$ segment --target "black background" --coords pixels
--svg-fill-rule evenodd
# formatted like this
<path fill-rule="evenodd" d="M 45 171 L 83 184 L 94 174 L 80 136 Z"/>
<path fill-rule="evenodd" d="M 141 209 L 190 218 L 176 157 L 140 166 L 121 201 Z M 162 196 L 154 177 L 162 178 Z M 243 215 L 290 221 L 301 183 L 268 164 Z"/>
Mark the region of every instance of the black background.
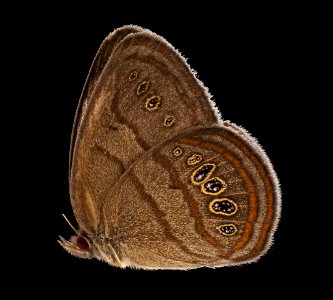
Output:
<path fill-rule="evenodd" d="M 19 129 L 24 141 L 18 150 L 24 162 L 24 173 L 12 181 L 22 180 L 23 184 L 12 189 L 19 212 L 16 218 L 20 232 L 13 228 L 15 243 L 10 251 L 16 253 L 17 271 L 13 278 L 22 282 L 33 278 L 35 284 L 29 285 L 28 291 L 37 294 L 41 286 L 48 287 L 51 292 L 66 290 L 70 285 L 76 293 L 100 292 L 112 293 L 122 291 L 125 296 L 155 296 L 154 288 L 161 295 L 169 295 L 205 293 L 207 297 L 221 297 L 246 293 L 250 296 L 256 295 L 262 288 L 278 292 L 292 286 L 297 290 L 292 280 L 303 272 L 298 263 L 302 260 L 298 246 L 299 226 L 295 220 L 296 208 L 295 201 L 298 201 L 297 174 L 301 156 L 296 147 L 302 137 L 299 133 L 299 108 L 303 103 L 296 90 L 296 71 L 299 67 L 300 56 L 297 46 L 307 27 L 297 17 L 299 11 L 289 8 L 247 6 L 230 9 L 203 3 L 199 6 L 193 4 L 185 10 L 178 9 L 175 3 L 160 2 L 155 10 L 153 4 L 143 3 L 113 6 L 81 5 L 75 11 L 65 7 L 45 7 L 42 13 L 26 14 L 24 19 L 17 19 L 18 30 L 10 34 L 14 46 L 8 49 L 15 54 L 19 67 L 13 67 L 20 83 L 12 91 L 18 94 L 22 91 L 20 113 L 27 118 Z M 63 212 L 76 225 L 71 209 L 68 190 L 68 158 L 71 130 L 77 103 L 92 60 L 101 42 L 112 30 L 126 24 L 135 24 L 149 29 L 164 37 L 187 58 L 188 62 L 211 92 L 224 118 L 244 127 L 257 138 L 270 157 L 281 182 L 283 197 L 282 217 L 273 245 L 268 254 L 255 264 L 217 269 L 200 269 L 188 271 L 155 271 L 119 270 L 96 260 L 82 260 L 67 254 L 57 243 L 58 234 L 67 238 L 73 233 L 61 216 Z"/>

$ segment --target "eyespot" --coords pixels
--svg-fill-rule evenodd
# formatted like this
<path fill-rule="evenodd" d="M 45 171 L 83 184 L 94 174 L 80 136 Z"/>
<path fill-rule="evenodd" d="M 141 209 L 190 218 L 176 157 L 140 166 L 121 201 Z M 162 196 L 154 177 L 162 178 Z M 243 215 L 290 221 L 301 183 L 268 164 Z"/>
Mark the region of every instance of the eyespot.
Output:
<path fill-rule="evenodd" d="M 221 198 L 223 199 L 216 199 L 212 201 L 209 205 L 209 210 L 215 214 L 217 214 L 226 216 L 230 216 L 233 215 L 237 212 L 238 208 L 237 204 L 233 201 L 229 199 L 225 198 Z"/>
<path fill-rule="evenodd" d="M 136 79 L 138 75 L 139 74 L 135 71 L 133 71 L 129 76 L 129 81 L 132 81 Z"/>
<path fill-rule="evenodd" d="M 149 81 L 144 81 L 140 84 L 139 85 L 137 89 L 137 95 L 143 94 L 143 93 L 147 91 L 150 84 Z"/>
<path fill-rule="evenodd" d="M 154 110 L 156 110 L 160 104 L 161 100 L 160 96 L 153 96 L 149 98 L 148 98 L 146 102 L 146 108 L 151 111 Z"/>
<path fill-rule="evenodd" d="M 222 224 L 224 225 L 217 226 L 216 229 L 222 234 L 226 236 L 232 236 L 236 234 L 237 232 L 237 227 L 233 224 Z"/>
<path fill-rule="evenodd" d="M 183 153 L 183 149 L 180 147 L 176 147 L 173 151 L 173 155 L 178 157 L 179 156 Z"/>
<path fill-rule="evenodd" d="M 194 165 L 198 163 L 202 160 L 202 156 L 198 154 L 193 154 L 192 156 L 188 158 L 187 163 L 189 165 Z"/>
<path fill-rule="evenodd" d="M 196 184 L 197 185 L 202 183 L 208 179 L 216 167 L 214 164 L 208 163 L 203 165 L 198 168 L 192 173 L 191 178 L 192 183 Z"/>
<path fill-rule="evenodd" d="M 224 191 L 227 187 L 227 186 L 226 182 L 221 179 L 217 177 L 215 177 L 213 178 L 208 180 L 201 186 L 201 190 L 204 194 L 213 195 L 218 195 Z"/>
<path fill-rule="evenodd" d="M 175 118 L 174 116 L 167 116 L 164 121 L 164 125 L 167 127 L 168 127 L 172 126 L 173 122 L 174 124 Z"/>

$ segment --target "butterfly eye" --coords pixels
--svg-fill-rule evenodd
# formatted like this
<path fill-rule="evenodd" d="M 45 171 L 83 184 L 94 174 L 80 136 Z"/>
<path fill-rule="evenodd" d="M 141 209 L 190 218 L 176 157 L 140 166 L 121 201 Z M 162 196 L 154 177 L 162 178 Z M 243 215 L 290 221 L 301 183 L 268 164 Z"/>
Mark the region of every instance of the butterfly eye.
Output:
<path fill-rule="evenodd" d="M 225 225 L 221 225 L 216 227 L 218 231 L 224 235 L 228 236 L 232 236 L 236 234 L 237 230 L 236 226 L 233 224 L 223 224 Z"/>
<path fill-rule="evenodd" d="M 211 212 L 215 213 L 213 214 L 218 214 L 228 216 L 234 215 L 237 211 L 238 208 L 236 203 L 231 200 L 227 199 L 228 198 L 225 198 L 221 199 L 217 199 L 212 201 L 209 206 Z"/>
<path fill-rule="evenodd" d="M 79 249 L 84 250 L 88 250 L 90 248 L 89 244 L 86 239 L 81 236 L 79 236 L 78 238 L 77 236 L 76 244 Z"/>

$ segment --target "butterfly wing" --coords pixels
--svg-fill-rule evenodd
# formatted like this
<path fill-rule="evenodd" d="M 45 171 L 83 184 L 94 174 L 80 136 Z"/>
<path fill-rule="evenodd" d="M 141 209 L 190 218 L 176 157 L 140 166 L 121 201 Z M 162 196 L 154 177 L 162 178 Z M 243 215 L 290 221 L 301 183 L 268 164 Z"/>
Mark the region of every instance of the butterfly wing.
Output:
<path fill-rule="evenodd" d="M 87 234 L 96 233 L 100 219 L 100 210 L 107 193 L 134 161 L 153 146 L 183 130 L 192 126 L 217 124 L 218 117 L 210 100 L 207 91 L 195 77 L 184 60 L 175 49 L 164 40 L 151 32 L 135 26 L 125 26 L 111 34 L 102 45 L 95 59 L 84 89 L 78 110 L 72 136 L 70 175 L 71 191 L 71 199 L 74 213 L 80 226 Z"/>
<path fill-rule="evenodd" d="M 137 32 L 141 30 L 138 26 L 126 26 L 116 30 L 105 39 L 101 45 L 96 55 L 92 64 L 88 75 L 80 98 L 75 117 L 72 132 L 70 155 L 70 172 L 73 158 L 73 152 L 78 131 L 85 117 L 85 113 L 87 112 L 94 101 L 92 94 L 96 86 L 98 81 L 101 77 L 102 72 L 106 66 L 111 54 L 115 48 L 119 43 L 123 39 L 129 34 Z"/>
<path fill-rule="evenodd" d="M 257 142 L 242 129 L 226 121 L 222 127 L 192 128 L 153 148 L 142 156 L 126 172 L 110 193 L 103 207 L 105 235 L 112 240 L 112 245 L 124 265 L 136 267 L 157 269 L 194 268 L 202 266 L 214 267 L 233 264 L 239 264 L 255 260 L 268 250 L 280 213 L 280 195 L 278 182 L 274 171 L 267 157 Z"/>

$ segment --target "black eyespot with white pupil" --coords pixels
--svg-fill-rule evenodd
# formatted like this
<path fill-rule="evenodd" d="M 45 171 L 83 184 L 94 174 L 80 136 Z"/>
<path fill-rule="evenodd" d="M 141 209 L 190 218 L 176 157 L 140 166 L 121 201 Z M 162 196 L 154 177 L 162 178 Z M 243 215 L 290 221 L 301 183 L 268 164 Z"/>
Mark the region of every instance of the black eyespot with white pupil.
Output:
<path fill-rule="evenodd" d="M 213 212 L 218 214 L 229 215 L 229 216 L 235 214 L 237 210 L 237 204 L 234 202 L 228 199 L 222 199 L 220 200 L 214 200 L 211 205 L 211 208 Z"/>
<path fill-rule="evenodd" d="M 205 193 L 215 195 L 219 194 L 226 189 L 227 185 L 224 181 L 217 177 L 215 177 L 205 182 L 202 188 L 202 191 Z"/>
<path fill-rule="evenodd" d="M 210 175 L 214 168 L 214 165 L 210 164 L 205 164 L 207 165 L 204 165 L 195 171 L 192 176 L 194 183 L 198 184 L 206 180 Z"/>
<path fill-rule="evenodd" d="M 224 225 L 226 226 L 222 226 L 220 230 L 224 233 L 228 235 L 230 235 L 234 233 L 235 231 L 235 227 L 234 227 L 230 225 Z"/>
<path fill-rule="evenodd" d="M 158 96 L 154 96 L 147 99 L 146 106 L 146 108 L 149 110 L 153 110 L 157 109 L 160 104 L 160 97 Z"/>
<path fill-rule="evenodd" d="M 237 233 L 237 229 L 235 225 L 233 224 L 224 224 L 219 226 L 218 225 L 217 229 L 219 232 L 226 236 L 232 236 L 236 234 Z"/>

